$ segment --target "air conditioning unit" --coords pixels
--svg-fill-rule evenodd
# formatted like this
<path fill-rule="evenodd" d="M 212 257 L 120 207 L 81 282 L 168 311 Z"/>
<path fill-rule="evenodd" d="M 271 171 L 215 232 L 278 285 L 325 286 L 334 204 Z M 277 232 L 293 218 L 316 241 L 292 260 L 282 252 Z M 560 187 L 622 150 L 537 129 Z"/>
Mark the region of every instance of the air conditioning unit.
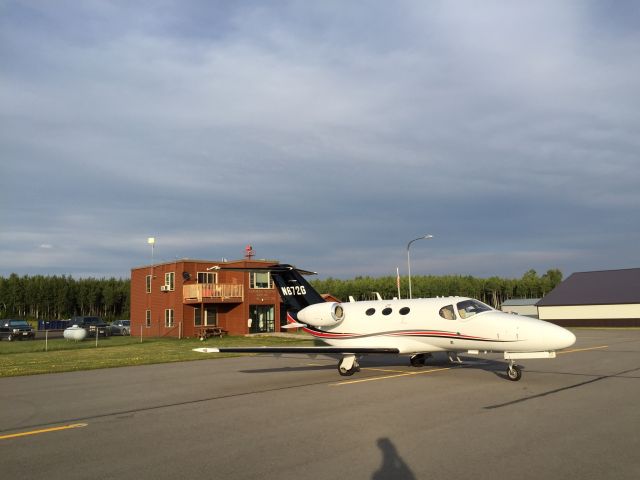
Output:
<path fill-rule="evenodd" d="M 168 285 L 162 285 L 160 288 L 161 291 L 164 292 L 170 291 L 170 286 Z"/>

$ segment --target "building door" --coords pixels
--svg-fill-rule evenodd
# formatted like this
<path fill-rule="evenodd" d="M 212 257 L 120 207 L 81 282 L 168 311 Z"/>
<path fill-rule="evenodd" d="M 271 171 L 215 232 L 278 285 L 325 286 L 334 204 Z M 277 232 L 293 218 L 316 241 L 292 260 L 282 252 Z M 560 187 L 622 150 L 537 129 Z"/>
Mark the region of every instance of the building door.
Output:
<path fill-rule="evenodd" d="M 217 307 L 214 305 L 206 305 L 203 310 L 198 306 L 195 307 L 194 316 L 194 326 L 217 326 Z"/>
<path fill-rule="evenodd" d="M 203 323 L 207 326 L 217 326 L 217 307 L 214 305 L 209 305 L 205 307 L 205 316 L 204 320 L 206 321 Z"/>
<path fill-rule="evenodd" d="M 275 332 L 275 309 L 273 305 L 251 305 L 249 309 L 251 322 L 250 333 L 260 333 Z"/>

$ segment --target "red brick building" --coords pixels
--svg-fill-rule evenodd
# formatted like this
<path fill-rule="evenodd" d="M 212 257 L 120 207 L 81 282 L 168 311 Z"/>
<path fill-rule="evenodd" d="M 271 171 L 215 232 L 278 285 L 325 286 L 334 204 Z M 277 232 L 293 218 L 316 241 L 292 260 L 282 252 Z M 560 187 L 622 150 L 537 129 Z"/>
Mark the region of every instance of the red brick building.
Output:
<path fill-rule="evenodd" d="M 278 263 L 274 261 L 246 259 L 235 261 L 213 261 L 182 259 L 177 261 L 139 267 L 131 269 L 131 334 L 154 337 L 197 337 L 203 328 L 217 326 L 230 333 L 238 335 L 251 333 L 278 332 L 286 321 L 286 313 L 281 306 L 280 298 L 268 273 L 261 271 L 234 271 L 233 268 L 259 268 Z"/>

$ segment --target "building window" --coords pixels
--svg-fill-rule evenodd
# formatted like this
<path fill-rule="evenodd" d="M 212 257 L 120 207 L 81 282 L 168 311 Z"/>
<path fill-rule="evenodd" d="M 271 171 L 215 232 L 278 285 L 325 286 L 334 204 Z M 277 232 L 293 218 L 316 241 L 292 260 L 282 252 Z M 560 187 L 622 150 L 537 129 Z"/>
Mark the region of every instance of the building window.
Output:
<path fill-rule="evenodd" d="M 251 272 L 250 277 L 250 289 L 267 289 L 272 288 L 272 284 L 270 274 L 269 272 Z"/>
<path fill-rule="evenodd" d="M 151 293 L 151 281 L 152 277 L 151 275 L 147 275 L 146 278 L 146 293 Z"/>
<path fill-rule="evenodd" d="M 175 287 L 175 282 L 174 284 L 175 278 L 175 272 L 167 272 L 169 273 L 165 273 L 165 286 L 168 290 L 173 291 L 174 291 Z"/>
<path fill-rule="evenodd" d="M 197 283 L 200 284 L 213 284 L 217 283 L 217 273 L 211 272 L 198 272 L 197 275 Z"/>
<path fill-rule="evenodd" d="M 250 324 L 249 329 L 251 333 L 256 333 L 275 332 L 275 307 L 272 305 L 251 305 L 249 309 L 250 315 Z"/>
<path fill-rule="evenodd" d="M 172 309 L 165 309 L 165 328 L 169 328 L 174 326 L 174 310 Z"/>
<path fill-rule="evenodd" d="M 145 326 L 146 328 L 150 328 L 151 326 L 151 310 L 146 310 L 145 315 Z"/>

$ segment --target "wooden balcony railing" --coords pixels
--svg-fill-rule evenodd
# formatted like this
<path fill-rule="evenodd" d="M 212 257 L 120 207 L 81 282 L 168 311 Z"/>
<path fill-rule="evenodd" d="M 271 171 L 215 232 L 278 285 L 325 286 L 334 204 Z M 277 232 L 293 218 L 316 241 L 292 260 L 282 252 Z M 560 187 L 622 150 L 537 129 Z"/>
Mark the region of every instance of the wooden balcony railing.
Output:
<path fill-rule="evenodd" d="M 220 301 L 230 300 L 243 301 L 243 285 L 237 284 L 193 284 L 183 286 L 183 297 L 184 301 L 198 301 L 202 302 L 204 300 L 222 300 Z"/>

